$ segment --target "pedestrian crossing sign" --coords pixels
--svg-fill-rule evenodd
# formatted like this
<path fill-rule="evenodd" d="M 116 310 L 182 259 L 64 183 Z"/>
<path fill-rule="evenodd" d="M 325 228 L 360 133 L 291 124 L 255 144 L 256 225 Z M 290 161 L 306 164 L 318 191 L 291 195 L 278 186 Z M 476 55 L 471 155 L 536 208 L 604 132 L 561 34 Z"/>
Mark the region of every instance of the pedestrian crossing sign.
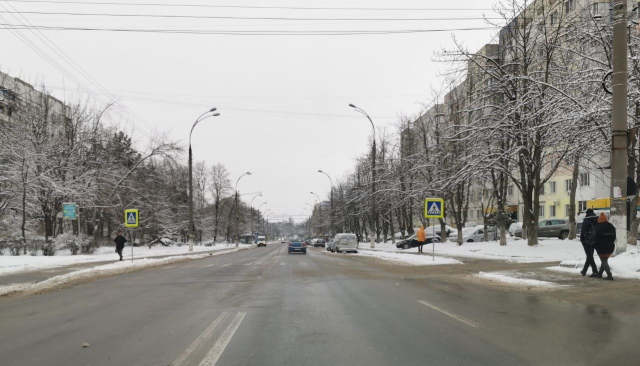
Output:
<path fill-rule="evenodd" d="M 137 228 L 139 223 L 139 210 L 137 209 L 129 209 L 125 210 L 125 227 L 130 228 Z"/>
<path fill-rule="evenodd" d="M 444 218 L 444 200 L 439 198 L 425 198 L 424 215 L 425 218 Z"/>

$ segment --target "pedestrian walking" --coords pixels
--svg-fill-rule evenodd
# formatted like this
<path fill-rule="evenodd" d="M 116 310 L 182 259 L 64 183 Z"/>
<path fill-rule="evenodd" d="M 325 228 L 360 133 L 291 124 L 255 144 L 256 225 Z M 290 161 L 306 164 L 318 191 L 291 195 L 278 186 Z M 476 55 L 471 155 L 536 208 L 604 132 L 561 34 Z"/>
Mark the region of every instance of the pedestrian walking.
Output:
<path fill-rule="evenodd" d="M 419 244 L 418 248 L 418 252 L 421 253 L 423 253 L 423 246 L 426 242 L 426 235 L 425 231 L 424 226 L 421 226 L 417 233 L 417 240 Z"/>
<path fill-rule="evenodd" d="M 128 240 L 122 235 L 122 231 L 118 230 L 116 238 L 115 237 L 114 241 L 116 244 L 116 254 L 117 252 L 120 258 L 120 261 L 123 261 L 123 255 L 122 255 L 125 244 Z"/>
<path fill-rule="evenodd" d="M 589 267 L 591 267 L 592 271 L 591 277 L 599 277 L 598 269 L 594 259 L 594 248 L 596 229 L 598 225 L 598 219 L 592 209 L 587 209 L 581 228 L 580 240 L 586 255 L 586 260 L 582 271 L 581 272 L 582 276 L 585 276 Z"/>
<path fill-rule="evenodd" d="M 598 277 L 602 278 L 603 271 L 607 273 L 606 280 L 614 280 L 608 263 L 608 260 L 615 249 L 616 229 L 611 223 L 609 223 L 605 214 L 601 213 L 598 219 L 598 225 L 596 229 L 595 240 L 595 249 L 601 260 L 601 265 L 598 273 Z"/>

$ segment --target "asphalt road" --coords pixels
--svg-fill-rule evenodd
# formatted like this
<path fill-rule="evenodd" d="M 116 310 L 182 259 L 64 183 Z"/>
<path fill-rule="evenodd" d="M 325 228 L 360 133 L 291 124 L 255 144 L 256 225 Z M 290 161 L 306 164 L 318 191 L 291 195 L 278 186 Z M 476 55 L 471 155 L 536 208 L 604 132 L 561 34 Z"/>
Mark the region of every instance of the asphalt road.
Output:
<path fill-rule="evenodd" d="M 258 248 L 106 278 L 39 295 L 13 299 L 0 299 L 0 364 L 4 366 L 152 365 L 492 365 L 638 365 L 640 358 L 640 319 L 634 315 L 610 311 L 605 307 L 558 300 L 543 294 L 498 290 L 476 284 L 451 281 L 452 273 L 433 267 L 399 267 L 391 263 L 347 254 L 332 254 L 319 250 L 309 250 L 306 255 L 288 255 L 284 245 L 271 245 L 266 248 Z"/>

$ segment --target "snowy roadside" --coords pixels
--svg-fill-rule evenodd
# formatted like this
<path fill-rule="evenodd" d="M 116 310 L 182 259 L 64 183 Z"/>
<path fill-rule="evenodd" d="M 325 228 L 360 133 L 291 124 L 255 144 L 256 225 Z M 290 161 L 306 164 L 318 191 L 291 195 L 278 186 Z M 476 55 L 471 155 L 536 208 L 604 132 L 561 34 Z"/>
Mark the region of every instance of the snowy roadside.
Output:
<path fill-rule="evenodd" d="M 578 260 L 584 257 L 584 252 L 579 240 L 540 239 L 538 246 L 528 246 L 526 240 L 507 238 L 507 246 L 501 246 L 498 241 L 465 243 L 459 246 L 455 242 L 435 243 L 435 255 L 456 257 L 500 260 L 519 263 L 556 262 L 567 260 Z M 375 251 L 410 253 L 416 254 L 419 249 L 415 248 L 404 250 L 398 249 L 390 242 L 376 244 Z M 430 243 L 424 246 L 424 254 L 433 252 Z M 369 243 L 361 243 L 360 248 L 369 248 Z"/>
<path fill-rule="evenodd" d="M 118 258 L 116 253 L 114 247 L 102 247 L 97 249 L 95 253 L 90 255 L 71 255 L 69 251 L 58 251 L 55 256 L 32 256 L 28 255 L 12 256 L 6 254 L 0 257 L 0 276 L 17 273 L 64 267 L 79 264 L 114 261 Z M 235 245 L 229 245 L 219 244 L 215 246 L 193 246 L 194 252 L 188 252 L 188 246 L 173 246 L 167 247 L 159 246 L 155 246 L 150 249 L 147 247 L 133 247 L 133 254 L 134 262 L 141 259 L 165 256 L 211 252 L 215 251 L 235 249 Z M 124 260 L 131 261 L 131 247 L 126 247 L 123 253 Z M 240 244 L 240 248 L 251 247 L 251 245 Z"/>
<path fill-rule="evenodd" d="M 433 257 L 429 255 L 417 255 L 398 253 L 379 251 L 364 250 L 360 249 L 357 253 L 351 255 L 370 257 L 399 263 L 404 265 L 417 266 L 433 265 L 456 264 L 462 264 L 462 262 L 452 258 L 443 257 L 439 256 Z"/>
<path fill-rule="evenodd" d="M 637 246 L 628 245 L 625 253 L 610 258 L 609 262 L 611 269 L 614 278 L 618 277 L 623 278 L 640 279 L 640 248 Z M 580 271 L 582 270 L 585 260 L 583 253 L 583 258 L 571 260 L 565 260 L 561 262 L 559 266 L 549 267 L 547 269 L 559 272 L 571 273 L 577 276 L 581 276 Z M 600 266 L 599 259 L 596 254 L 595 261 L 598 266 Z"/>
<path fill-rule="evenodd" d="M 522 278 L 517 276 L 513 274 L 508 274 L 490 273 L 480 272 L 476 276 L 481 278 L 500 283 L 518 286 L 537 287 L 557 287 L 562 286 L 556 283 L 552 282 L 533 279 Z"/>
<path fill-rule="evenodd" d="M 215 256 L 242 250 L 247 248 L 234 249 L 226 251 L 214 253 L 208 253 L 185 255 L 154 259 L 146 258 L 132 261 L 119 261 L 114 263 L 102 265 L 80 270 L 57 276 L 55 276 L 43 281 L 35 283 L 30 283 L 12 284 L 4 286 L 0 286 L 0 296 L 19 294 L 31 294 L 59 287 L 72 282 L 93 278 L 127 273 L 149 268 L 170 264 Z"/>

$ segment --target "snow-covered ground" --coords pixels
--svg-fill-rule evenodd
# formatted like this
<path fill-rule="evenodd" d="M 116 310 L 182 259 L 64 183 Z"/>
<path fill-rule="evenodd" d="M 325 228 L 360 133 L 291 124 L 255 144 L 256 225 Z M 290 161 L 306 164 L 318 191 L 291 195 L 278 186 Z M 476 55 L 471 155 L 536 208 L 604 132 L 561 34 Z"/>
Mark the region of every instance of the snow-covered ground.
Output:
<path fill-rule="evenodd" d="M 580 242 L 576 240 L 540 239 L 538 245 L 532 247 L 527 245 L 527 241 L 519 239 L 507 238 L 508 242 L 506 246 L 500 246 L 499 241 L 465 243 L 459 247 L 455 242 L 435 243 L 435 254 L 438 255 L 485 259 L 490 259 L 503 260 L 521 263 L 550 262 L 568 260 L 578 260 L 584 258 L 584 252 Z M 390 242 L 376 244 L 376 250 L 391 252 L 412 253 L 417 253 L 419 249 L 415 248 L 406 250 L 398 249 Z M 424 245 L 424 253 L 429 255 L 432 251 L 431 244 Z M 369 249 L 369 243 L 360 243 L 360 249 Z"/>
<path fill-rule="evenodd" d="M 514 285 L 518 285 L 536 287 L 555 287 L 559 285 L 553 282 L 531 279 L 521 278 L 514 275 L 503 274 L 495 273 L 489 273 L 481 272 L 476 276 L 486 279 L 497 282 Z"/>
<path fill-rule="evenodd" d="M 55 256 L 32 256 L 28 255 L 14 256 L 5 254 L 0 257 L 0 275 L 12 274 L 13 273 L 46 269 L 62 267 L 77 264 L 110 261 L 116 261 L 118 258 L 114 247 L 102 247 L 97 249 L 95 253 L 90 255 L 73 255 L 67 250 L 57 252 Z M 171 255 L 188 254 L 229 249 L 235 249 L 235 245 L 219 244 L 215 246 L 193 246 L 194 251 L 189 253 L 187 245 L 166 247 L 162 246 L 146 247 L 133 247 L 133 253 L 134 263 L 139 259 Z M 130 262 L 131 260 L 131 247 L 127 246 L 123 252 L 123 257 Z M 240 248 L 251 247 L 251 245 L 240 244 Z"/>
<path fill-rule="evenodd" d="M 352 254 L 359 256 L 374 257 L 380 259 L 387 260 L 400 263 L 400 264 L 420 266 L 429 265 L 457 264 L 461 264 L 462 262 L 452 258 L 437 256 L 433 258 L 425 253 L 425 255 L 416 255 L 401 253 L 379 251 L 363 250 L 359 250 L 358 254 Z"/>
<path fill-rule="evenodd" d="M 640 279 L 640 248 L 637 246 L 628 245 L 625 253 L 609 259 L 609 263 L 612 271 L 613 277 Z M 573 273 L 577 276 L 581 276 L 580 271 L 582 270 L 585 260 L 584 255 L 579 259 L 565 260 L 561 262 L 560 266 L 550 267 L 548 269 L 556 271 Z M 600 264 L 599 259 L 596 254 L 596 263 L 599 268 Z M 588 269 L 588 274 L 590 274 L 592 270 Z"/>
<path fill-rule="evenodd" d="M 182 262 L 195 259 L 199 259 L 217 255 L 224 254 L 224 252 L 206 253 L 183 255 L 161 258 L 147 258 L 131 261 L 120 261 L 112 263 L 75 271 L 65 274 L 52 277 L 43 281 L 35 283 L 23 283 L 0 286 L 0 296 L 18 293 L 35 293 L 57 287 L 70 282 L 98 276 L 119 274 L 126 273 L 146 268 L 155 267 L 168 264 Z M 234 246 L 232 251 L 236 250 Z"/>

